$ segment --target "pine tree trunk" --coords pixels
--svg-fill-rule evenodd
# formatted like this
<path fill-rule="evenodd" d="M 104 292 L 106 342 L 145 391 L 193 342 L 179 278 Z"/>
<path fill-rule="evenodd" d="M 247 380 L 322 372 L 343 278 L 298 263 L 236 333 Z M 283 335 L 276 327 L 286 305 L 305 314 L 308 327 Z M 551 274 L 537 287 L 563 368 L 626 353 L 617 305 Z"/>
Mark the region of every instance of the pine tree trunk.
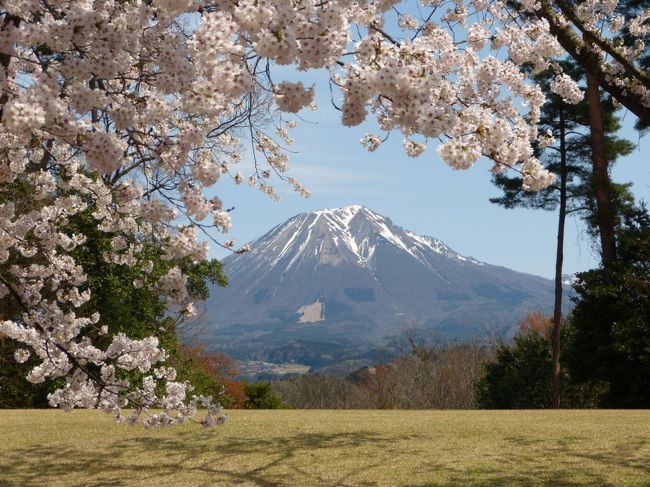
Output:
<path fill-rule="evenodd" d="M 562 307 L 563 291 L 562 282 L 563 254 L 567 198 L 567 178 L 566 155 L 565 116 L 563 108 L 561 106 L 560 111 L 560 194 L 556 255 L 555 284 L 555 295 L 552 336 L 552 395 L 551 408 L 560 408 L 560 337 L 562 314 Z"/>
<path fill-rule="evenodd" d="M 606 267 L 616 258 L 615 222 L 615 214 L 612 202 L 612 192 L 608 169 L 609 164 L 604 132 L 600 93 L 598 85 L 591 75 L 587 73 L 587 98 L 592 150 L 592 183 L 596 204 L 596 211 L 595 220 L 599 232 L 602 264 Z"/>

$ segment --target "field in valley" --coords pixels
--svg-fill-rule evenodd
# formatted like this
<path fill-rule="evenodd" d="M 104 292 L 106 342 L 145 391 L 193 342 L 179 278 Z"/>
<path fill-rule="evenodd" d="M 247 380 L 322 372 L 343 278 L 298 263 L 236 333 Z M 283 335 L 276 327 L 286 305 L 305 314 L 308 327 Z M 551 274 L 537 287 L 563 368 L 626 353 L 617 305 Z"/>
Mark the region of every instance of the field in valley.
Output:
<path fill-rule="evenodd" d="M 464 486 L 605 485 L 650 486 L 650 411 L 335 411 L 325 410 L 233 411 L 224 427 L 206 430 L 194 425 L 155 431 L 113 424 L 110 416 L 94 411 L 45 411 L 0 410 L 0 487 L 51 486 L 245 486 L 422 486 L 455 485 Z"/>

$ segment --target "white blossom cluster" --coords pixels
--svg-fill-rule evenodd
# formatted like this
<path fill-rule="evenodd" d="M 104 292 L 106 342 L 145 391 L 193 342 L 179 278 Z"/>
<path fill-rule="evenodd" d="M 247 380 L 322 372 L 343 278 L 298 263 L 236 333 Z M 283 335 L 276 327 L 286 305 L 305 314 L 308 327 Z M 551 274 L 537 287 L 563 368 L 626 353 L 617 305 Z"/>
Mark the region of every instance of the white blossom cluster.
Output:
<path fill-rule="evenodd" d="M 33 364 L 27 378 L 36 383 L 64 376 L 66 384 L 50 396 L 51 404 L 67 409 L 90 406 L 114 413 L 117 419 L 135 423 L 143 413 L 146 427 L 173 425 L 191 417 L 199 406 L 208 410 L 204 426 L 222 424 L 224 416 L 210 398 L 192 396 L 190 388 L 162 365 L 167 355 L 156 337 L 137 340 L 121 333 L 111 336 L 99 313 L 81 311 L 90 300 L 86 272 L 71 255 L 86 239 L 66 225 L 77 215 L 90 210 L 98 231 L 117 235 L 101 257 L 112 264 L 143 269 L 133 288 L 152 285 L 188 316 L 196 312 L 186 287 L 187 278 L 176 264 L 157 279 L 138 242 L 143 236 L 159 242 L 164 259 L 201 261 L 207 257 L 207 245 L 198 242 L 199 229 L 229 230 L 232 218 L 215 193 L 226 180 L 252 185 L 275 199 L 279 197 L 269 180 L 278 176 L 306 197 L 309 191 L 289 176 L 286 146 L 292 143 L 288 130 L 296 126 L 271 110 L 269 99 L 283 112 L 294 113 L 313 105 L 314 89 L 301 82 L 273 81 L 273 66 L 294 64 L 299 70 L 327 68 L 341 97 L 342 125 L 360 125 L 371 113 L 382 131 L 400 130 L 408 156 L 422 156 L 432 139 L 439 139 L 438 154 L 454 169 L 467 169 L 483 156 L 494 161 L 493 172 L 513 168 L 523 174 L 525 188 L 539 191 L 554 180 L 533 155 L 533 144 L 547 140 L 536 131 L 544 94 L 528 79 L 527 70 L 557 69 L 553 61 L 586 33 L 596 40 L 576 48 L 578 54 L 589 51 L 599 61 L 600 83 L 631 110 L 650 106 L 650 90 L 637 62 L 645 50 L 649 11 L 629 22 L 617 12 L 617 0 L 589 0 L 577 6 L 542 0 L 521 0 L 512 5 L 501 0 L 419 1 L 419 15 L 400 13 L 394 26 L 386 21 L 403 2 L 396 0 L 3 0 L 0 11 L 0 192 L 17 185 L 28 188 L 28 201 L 0 202 L 0 299 L 11 300 L 21 311 L 0 321 L 0 335 L 17 341 L 16 362 Z M 580 88 L 559 71 L 552 88 L 572 104 L 581 98 Z M 604 28 L 613 33 L 626 29 L 634 41 L 619 45 L 600 35 Z M 246 176 L 235 167 L 245 156 L 254 158 L 254 172 Z M 370 134 L 361 139 L 367 150 L 376 151 L 383 138 Z M 130 384 L 119 371 L 139 370 L 142 379 Z M 108 340 L 102 348 L 91 341 L 92 331 Z M 264 125 L 275 124 L 275 136 L 264 132 Z M 125 419 L 120 411 L 127 406 L 135 411 Z M 149 408 L 164 408 L 164 413 L 146 415 Z M 222 244 L 235 250 L 234 241 Z"/>
<path fill-rule="evenodd" d="M 571 77 L 566 74 L 562 74 L 555 77 L 550 86 L 551 90 L 563 98 L 565 102 L 573 104 L 579 103 L 582 100 L 583 96 L 582 92 L 576 82 Z"/>
<path fill-rule="evenodd" d="M 370 35 L 357 44 L 355 51 L 358 64 L 346 66 L 343 74 L 336 77 L 345 95 L 342 108 L 344 125 L 356 125 L 366 119 L 369 109 L 376 115 L 381 128 L 385 130 L 399 129 L 407 136 L 404 142 L 405 152 L 413 158 L 425 152 L 426 142 L 414 142 L 409 134 L 420 134 L 429 139 L 445 136 L 449 139 L 439 148 L 440 156 L 455 169 L 467 169 L 483 155 L 490 157 L 498 166 L 513 167 L 528 161 L 528 165 L 540 164 L 532 155 L 531 145 L 537 136 L 535 128 L 544 99 L 540 90 L 529 83 L 516 64 L 489 56 L 481 60 L 473 49 L 460 50 L 455 48 L 453 39 L 448 31 L 434 24 L 427 24 L 418 38 L 395 43 L 380 33 Z M 503 96 L 503 86 L 528 105 L 527 114 L 521 113 L 511 96 Z M 379 143 L 379 138 L 368 136 L 361 141 L 370 150 L 375 150 Z M 549 184 L 552 179 L 541 167 L 535 173 L 540 179 L 541 185 Z"/>
<path fill-rule="evenodd" d="M 276 86 L 275 90 L 278 107 L 283 111 L 290 113 L 296 113 L 306 106 L 308 106 L 313 102 L 314 92 L 313 88 L 306 89 L 302 82 L 294 83 L 287 82 L 285 81 Z"/>

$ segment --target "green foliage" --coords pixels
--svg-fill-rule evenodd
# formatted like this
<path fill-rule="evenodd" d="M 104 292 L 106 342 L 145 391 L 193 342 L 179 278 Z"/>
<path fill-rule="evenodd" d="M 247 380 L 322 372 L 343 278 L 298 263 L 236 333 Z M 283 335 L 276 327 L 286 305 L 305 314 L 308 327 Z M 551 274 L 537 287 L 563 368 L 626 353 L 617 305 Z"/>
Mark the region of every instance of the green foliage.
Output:
<path fill-rule="evenodd" d="M 151 334 L 160 335 L 160 326 L 171 324 L 164 317 L 167 307 L 159 291 L 150 286 L 144 285 L 138 289 L 134 288 L 133 282 L 145 274 L 141 266 L 126 266 L 106 262 L 101 256 L 111 250 L 111 240 L 118 235 L 98 231 L 96 227 L 97 223 L 88 210 L 72 221 L 71 230 L 85 235 L 87 239 L 84 245 L 77 248 L 73 255 L 83 266 L 87 274 L 87 285 L 91 292 L 91 298 L 81 311 L 85 312 L 98 311 L 102 318 L 96 326 L 95 332 L 103 325 L 109 326 L 109 333 L 105 337 L 93 336 L 103 348 L 109 340 L 111 336 L 119 332 L 124 332 L 135 338 L 142 338 Z M 150 260 L 155 264 L 150 278 L 157 278 L 166 273 L 170 267 L 170 263 L 162 260 L 154 242 L 142 242 L 142 259 Z M 173 329 L 161 336 L 162 341 L 174 340 L 166 334 L 173 333 Z"/>
<path fill-rule="evenodd" d="M 62 380 L 39 384 L 32 384 L 25 379 L 26 374 L 37 363 L 33 356 L 25 363 L 19 364 L 14 360 L 13 355 L 16 348 L 15 344 L 10 339 L 0 339 L 0 408 L 39 408 L 48 407 L 47 395 L 62 385 Z"/>
<path fill-rule="evenodd" d="M 551 388 L 548 378 L 551 367 L 551 350 L 547 339 L 536 333 L 516 337 L 514 345 L 499 345 L 495 359 L 485 364 L 485 375 L 480 381 L 478 387 L 478 403 L 480 408 L 499 409 L 545 408 L 550 404 Z"/>
<path fill-rule="evenodd" d="M 603 380 L 609 387 L 601 398 L 601 406 L 606 407 L 650 407 L 650 217 L 643 206 L 628 209 L 618 230 L 619 254 L 617 260 L 609 266 L 579 274 L 575 290 L 577 294 L 573 314 L 574 327 L 569 338 L 570 349 L 567 355 L 567 362 L 575 379 L 588 384 Z"/>
<path fill-rule="evenodd" d="M 246 409 L 280 409 L 284 407 L 282 401 L 272 389 L 270 382 L 260 381 L 257 382 L 245 384 L 246 401 L 245 406 Z"/>
<path fill-rule="evenodd" d="M 547 334 L 536 331 L 530 331 L 517 336 L 512 345 L 502 344 L 498 346 L 494 359 L 485 363 L 483 376 L 477 386 L 477 400 L 479 407 L 490 409 L 526 409 L 549 408 L 551 404 L 551 384 L 549 377 L 552 366 L 552 346 L 550 338 Z M 597 385 L 574 385 L 567 370 L 562 370 L 560 385 L 560 395 L 562 399 L 562 407 L 577 408 L 594 407 L 598 389 Z M 562 333 L 565 337 L 570 326 L 565 324 Z M 566 353 L 566 345 L 561 353 Z"/>
<path fill-rule="evenodd" d="M 89 313 L 96 309 L 100 314 L 101 318 L 95 329 L 90 331 L 93 339 L 103 348 L 115 333 L 123 332 L 134 338 L 143 338 L 147 336 L 157 336 L 162 346 L 172 354 L 177 354 L 179 349 L 178 338 L 176 334 L 176 322 L 168 309 L 164 294 L 153 285 L 148 285 L 167 273 L 173 266 L 178 265 L 188 276 L 188 291 L 194 299 L 207 299 L 209 292 L 207 281 L 224 287 L 227 282 L 221 271 L 221 264 L 217 260 L 195 263 L 188 259 L 170 261 L 163 258 L 156 241 L 152 239 L 137 242 L 141 247 L 138 257 L 143 264 L 149 261 L 153 264 L 153 269 L 147 273 L 141 265 L 130 266 L 107 263 L 101 256 L 110 249 L 112 239 L 118 235 L 97 231 L 97 223 L 88 210 L 82 214 L 74 223 L 74 230 L 87 236 L 86 244 L 78 248 L 74 256 L 83 266 L 88 276 L 88 286 L 91 291 L 91 298 L 83 310 Z M 108 326 L 108 334 L 103 337 L 96 334 L 97 329 L 104 325 Z M 143 285 L 139 288 L 134 286 L 136 279 L 143 279 Z"/>
<path fill-rule="evenodd" d="M 183 263 L 182 267 L 188 277 L 187 288 L 190 295 L 197 299 L 204 300 L 209 297 L 209 289 L 206 282 L 217 284 L 222 287 L 226 287 L 228 283 L 226 276 L 222 273 L 222 267 L 220 261 L 214 259 L 197 263 L 193 263 L 187 258 Z"/>

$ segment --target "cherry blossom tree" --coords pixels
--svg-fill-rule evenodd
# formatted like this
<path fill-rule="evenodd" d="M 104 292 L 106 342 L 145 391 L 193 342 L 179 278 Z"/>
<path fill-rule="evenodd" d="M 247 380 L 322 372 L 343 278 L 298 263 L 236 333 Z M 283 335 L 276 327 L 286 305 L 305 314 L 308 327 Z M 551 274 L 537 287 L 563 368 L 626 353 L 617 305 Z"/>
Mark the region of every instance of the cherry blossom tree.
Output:
<path fill-rule="evenodd" d="M 407 155 L 416 157 L 435 141 L 441 158 L 455 169 L 467 169 L 483 156 L 492 161 L 495 174 L 510 168 L 520 173 L 526 190 L 541 190 L 554 180 L 534 156 L 533 146 L 552 142 L 537 130 L 544 95 L 523 70 L 555 70 L 551 89 L 573 104 L 581 100 L 581 91 L 553 60 L 568 51 L 620 103 L 646 121 L 650 108 L 650 81 L 640 66 L 650 11 L 641 11 L 633 21 L 616 14 L 617 1 L 570 2 L 477 0 L 403 2 L 380 0 L 2 0 L 0 10 L 0 299 L 12 301 L 15 314 L 1 317 L 0 334 L 22 344 L 14 357 L 20 362 L 35 354 L 39 362 L 27 375 L 33 383 L 65 377 L 65 385 L 49 396 L 50 404 L 69 410 L 76 407 L 99 408 L 122 418 L 121 409 L 134 408 L 128 420 L 134 423 L 143 412 L 146 427 L 172 425 L 193 417 L 198 407 L 207 407 L 203 425 L 221 424 L 224 417 L 212 398 L 193 396 L 187 383 L 176 381 L 175 371 L 164 365 L 166 355 L 156 336 L 135 340 L 123 333 L 115 334 L 106 347 L 97 347 L 91 336 L 105 331 L 101 316 L 80 311 L 90 298 L 85 270 L 70 254 L 86 240 L 68 224 L 76 215 L 90 210 L 99 230 L 116 235 L 104 260 L 143 269 L 133 286 L 154 286 L 187 316 L 194 312 L 184 274 L 177 265 L 156 279 L 140 251 L 143 240 L 156 243 L 166 259 L 205 260 L 208 244 L 199 241 L 199 232 L 209 232 L 216 243 L 234 249 L 234 243 L 215 238 L 214 230 L 226 233 L 232 222 L 220 199 L 207 195 L 227 182 L 250 184 L 277 199 L 272 180 L 284 180 L 300 193 L 308 194 L 298 181 L 286 175 L 292 122 L 283 118 L 313 104 L 315 88 L 272 77 L 276 65 L 294 65 L 298 71 L 327 68 L 344 126 L 360 125 L 371 113 L 381 132 L 401 131 Z M 251 175 L 237 171 L 237 163 L 245 157 L 255 161 Z M 374 151 L 384 138 L 370 133 L 361 142 Z M 138 380 L 123 373 L 138 370 Z M 150 408 L 162 408 L 164 412 L 149 415 Z"/>

